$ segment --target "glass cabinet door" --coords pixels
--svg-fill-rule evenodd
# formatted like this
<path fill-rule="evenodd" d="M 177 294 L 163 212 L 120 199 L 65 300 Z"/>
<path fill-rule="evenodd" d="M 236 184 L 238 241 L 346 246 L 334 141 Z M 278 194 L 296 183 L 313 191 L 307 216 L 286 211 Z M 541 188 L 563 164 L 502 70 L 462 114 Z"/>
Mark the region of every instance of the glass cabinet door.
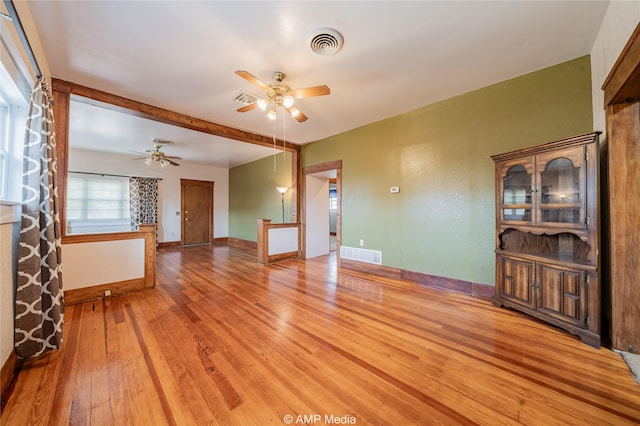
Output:
<path fill-rule="evenodd" d="M 531 222 L 532 218 L 532 175 L 523 164 L 516 164 L 508 168 L 502 180 L 502 199 L 500 200 L 502 205 L 502 220 L 510 222 Z"/>
<path fill-rule="evenodd" d="M 584 183 L 583 170 L 584 152 L 582 148 L 577 148 L 554 154 L 554 158 L 542 156 L 538 159 L 539 182 L 538 187 L 539 194 L 538 219 L 539 225 L 558 226 L 575 225 L 575 227 L 583 227 L 585 222 L 584 215 Z"/>

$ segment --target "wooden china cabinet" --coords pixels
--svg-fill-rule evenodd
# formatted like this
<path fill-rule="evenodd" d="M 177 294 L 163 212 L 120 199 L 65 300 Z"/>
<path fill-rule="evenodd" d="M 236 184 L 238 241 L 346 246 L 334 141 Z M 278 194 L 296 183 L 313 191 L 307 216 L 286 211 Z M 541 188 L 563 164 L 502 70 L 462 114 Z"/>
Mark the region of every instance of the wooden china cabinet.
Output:
<path fill-rule="evenodd" d="M 496 168 L 496 281 L 495 304 L 515 309 L 564 329 L 580 337 L 583 342 L 596 347 L 600 347 L 600 317 L 598 194 L 598 140 L 600 131 L 493 156 Z"/>

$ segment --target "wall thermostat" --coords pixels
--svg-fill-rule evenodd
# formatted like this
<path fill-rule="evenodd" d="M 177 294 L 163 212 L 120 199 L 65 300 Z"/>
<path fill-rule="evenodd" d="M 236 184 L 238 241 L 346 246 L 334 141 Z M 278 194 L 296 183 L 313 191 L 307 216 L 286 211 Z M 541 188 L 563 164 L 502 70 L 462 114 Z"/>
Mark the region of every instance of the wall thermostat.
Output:
<path fill-rule="evenodd" d="M 396 186 L 392 187 L 390 189 L 391 194 L 392 193 L 398 193 L 400 192 L 400 188 Z"/>

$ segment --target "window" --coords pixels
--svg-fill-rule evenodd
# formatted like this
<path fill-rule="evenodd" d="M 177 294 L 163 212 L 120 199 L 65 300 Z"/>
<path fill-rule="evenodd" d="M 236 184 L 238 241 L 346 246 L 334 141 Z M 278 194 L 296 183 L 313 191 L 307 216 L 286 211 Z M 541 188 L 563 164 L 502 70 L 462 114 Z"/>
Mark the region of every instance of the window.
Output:
<path fill-rule="evenodd" d="M 0 198 L 5 199 L 7 194 L 8 176 L 6 172 L 8 169 L 9 148 L 8 143 L 10 130 L 8 125 L 9 119 L 9 105 L 1 100 L 0 103 L 0 169 L 1 173 L 0 178 Z"/>
<path fill-rule="evenodd" d="M 337 193 L 336 189 L 330 189 L 329 193 L 330 201 L 330 210 L 333 211 L 337 210 Z"/>
<path fill-rule="evenodd" d="M 129 179 L 125 177 L 108 176 L 74 173 L 69 173 L 67 185 L 67 199 L 66 210 L 67 230 L 69 234 L 130 231 Z"/>
<path fill-rule="evenodd" d="M 25 133 L 28 106 L 26 96 L 21 93 L 14 79 L 3 62 L 0 66 L 0 200 L 17 202 L 21 201 L 22 152 Z"/>

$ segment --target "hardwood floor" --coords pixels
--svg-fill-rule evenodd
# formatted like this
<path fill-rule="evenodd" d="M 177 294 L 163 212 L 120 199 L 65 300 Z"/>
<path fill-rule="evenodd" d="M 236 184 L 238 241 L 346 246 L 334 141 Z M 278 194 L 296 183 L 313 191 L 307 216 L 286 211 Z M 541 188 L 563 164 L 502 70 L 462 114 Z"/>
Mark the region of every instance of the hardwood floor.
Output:
<path fill-rule="evenodd" d="M 24 366 L 0 419 L 2 425 L 235 425 L 298 424 L 465 425 L 528 424 L 619 425 L 640 423 L 640 388 L 619 356 L 609 350 L 589 347 L 570 335 L 515 312 L 494 307 L 489 301 L 400 281 L 335 268 L 329 257 L 264 266 L 257 265 L 255 256 L 231 247 L 162 248 L 157 255 L 158 286 L 152 290 L 66 308 L 63 350 Z"/>

